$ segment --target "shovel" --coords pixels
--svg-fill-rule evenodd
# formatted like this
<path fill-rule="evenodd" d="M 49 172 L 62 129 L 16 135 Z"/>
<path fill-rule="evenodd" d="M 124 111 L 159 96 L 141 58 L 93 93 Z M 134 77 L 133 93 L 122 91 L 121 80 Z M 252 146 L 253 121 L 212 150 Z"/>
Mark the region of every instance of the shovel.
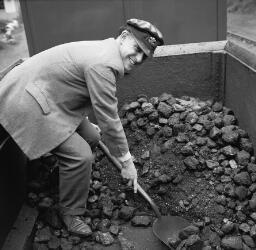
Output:
<path fill-rule="evenodd" d="M 181 217 L 175 216 L 162 216 L 157 206 L 154 202 L 143 189 L 138 183 L 138 192 L 148 201 L 155 213 L 157 218 L 154 222 L 153 225 L 153 232 L 156 237 L 166 245 L 170 248 L 172 249 L 172 248 L 168 242 L 168 238 L 177 236 L 179 232 L 180 231 L 191 224 L 190 222 Z M 100 140 L 99 145 L 100 147 L 105 154 L 120 171 L 122 169 L 121 165 L 117 159 L 111 155 L 108 149 L 105 144 L 101 141 Z"/>

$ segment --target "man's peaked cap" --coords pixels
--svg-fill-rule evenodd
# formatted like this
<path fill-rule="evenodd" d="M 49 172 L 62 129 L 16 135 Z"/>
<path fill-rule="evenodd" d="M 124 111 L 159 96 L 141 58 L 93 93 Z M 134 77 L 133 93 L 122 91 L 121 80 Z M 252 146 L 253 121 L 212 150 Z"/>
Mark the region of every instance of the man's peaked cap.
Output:
<path fill-rule="evenodd" d="M 153 54 L 156 47 L 164 44 L 163 37 L 162 33 L 153 25 L 149 22 L 145 21 L 134 18 L 127 20 L 127 22 L 126 29 L 130 31 L 134 36 L 139 45 L 144 52 L 148 56 Z"/>

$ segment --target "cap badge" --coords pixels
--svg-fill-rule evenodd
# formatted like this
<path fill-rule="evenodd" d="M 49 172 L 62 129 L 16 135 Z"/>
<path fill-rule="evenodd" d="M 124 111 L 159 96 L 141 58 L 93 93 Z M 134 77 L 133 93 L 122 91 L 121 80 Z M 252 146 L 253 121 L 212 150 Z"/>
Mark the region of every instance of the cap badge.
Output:
<path fill-rule="evenodd" d="M 155 38 L 153 37 L 148 37 L 147 40 L 151 45 L 151 46 L 155 47 L 156 46 L 156 42 L 157 42 Z"/>

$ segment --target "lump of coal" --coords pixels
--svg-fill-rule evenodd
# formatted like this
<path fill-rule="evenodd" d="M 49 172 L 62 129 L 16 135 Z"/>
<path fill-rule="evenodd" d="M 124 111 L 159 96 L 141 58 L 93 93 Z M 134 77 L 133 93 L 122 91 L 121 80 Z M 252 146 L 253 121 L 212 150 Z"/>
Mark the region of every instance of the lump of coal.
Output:
<path fill-rule="evenodd" d="M 241 250 L 243 249 L 243 243 L 241 237 L 237 236 L 228 236 L 224 237 L 221 241 L 221 245 L 224 249 L 228 249 Z"/>
<path fill-rule="evenodd" d="M 190 225 L 186 227 L 179 232 L 179 238 L 183 240 L 188 238 L 191 235 L 198 234 L 199 232 L 199 228 L 193 225 Z"/>
<path fill-rule="evenodd" d="M 176 249 L 176 248 L 181 242 L 181 240 L 177 234 L 173 234 L 175 235 L 170 236 L 167 241 L 168 243 L 171 247 Z"/>
<path fill-rule="evenodd" d="M 100 243 L 105 246 L 107 246 L 113 244 L 114 240 L 113 236 L 108 232 L 104 233 L 99 231 L 97 233 L 96 231 L 95 237 L 96 241 Z"/>
<path fill-rule="evenodd" d="M 134 216 L 132 220 L 131 221 L 132 225 L 136 227 L 146 227 L 150 225 L 151 223 L 151 217 L 147 216 Z"/>
<path fill-rule="evenodd" d="M 122 206 L 122 207 L 119 212 L 119 218 L 120 218 L 124 220 L 130 220 L 133 216 L 135 208 L 134 207 L 126 206 Z"/>

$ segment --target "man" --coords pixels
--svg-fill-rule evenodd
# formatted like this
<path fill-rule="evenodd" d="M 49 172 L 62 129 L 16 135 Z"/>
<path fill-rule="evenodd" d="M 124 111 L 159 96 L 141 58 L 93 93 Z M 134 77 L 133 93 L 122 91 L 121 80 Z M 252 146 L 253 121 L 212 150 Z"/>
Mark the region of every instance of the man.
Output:
<path fill-rule="evenodd" d="M 64 44 L 49 49 L 31 57 L 8 73 L 0 83 L 0 123 L 24 152 L 30 160 L 38 158 L 45 154 L 50 152 L 58 157 L 60 178 L 59 195 L 60 214 L 69 231 L 84 236 L 87 226 L 79 216 L 84 215 L 89 188 L 91 168 L 93 158 L 91 148 L 96 147 L 100 138 L 99 134 L 93 125 L 85 118 L 92 109 L 111 154 L 116 157 L 122 165 L 121 175 L 133 185 L 135 193 L 137 189 L 137 172 L 132 160 L 123 128 L 118 115 L 116 92 L 116 81 L 126 73 L 130 72 L 135 66 L 140 64 L 148 57 L 152 56 L 156 47 L 163 44 L 162 35 L 158 29 L 148 22 L 136 19 L 129 19 L 117 39 L 111 38 L 100 41 L 83 41 Z"/>

